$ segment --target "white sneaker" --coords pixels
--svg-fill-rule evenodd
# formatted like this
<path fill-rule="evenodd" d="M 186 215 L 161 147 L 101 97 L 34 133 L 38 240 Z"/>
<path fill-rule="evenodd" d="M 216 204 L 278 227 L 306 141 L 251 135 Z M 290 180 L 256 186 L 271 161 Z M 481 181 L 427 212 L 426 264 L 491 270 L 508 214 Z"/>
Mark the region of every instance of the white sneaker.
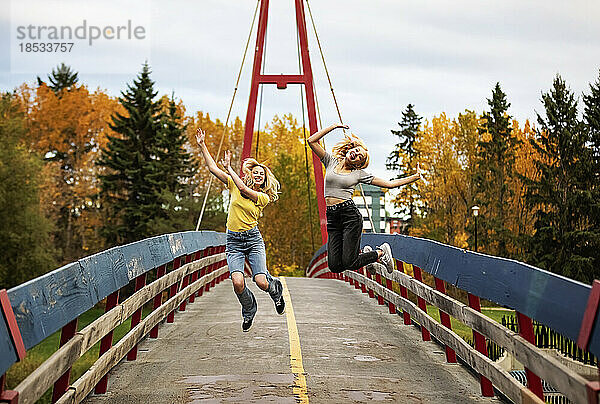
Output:
<path fill-rule="evenodd" d="M 388 272 L 388 273 L 392 273 L 395 269 L 394 264 L 394 260 L 392 256 L 391 249 L 388 243 L 383 243 L 382 245 L 377 247 L 379 250 L 383 251 L 383 255 L 379 258 L 379 260 L 386 268 Z"/>
<path fill-rule="evenodd" d="M 371 263 L 366 265 L 365 268 L 371 275 L 375 275 L 376 274 L 376 270 L 374 264 L 375 263 Z M 368 245 L 367 244 L 364 248 L 363 246 L 362 252 L 365 253 L 372 251 L 372 247 Z"/>

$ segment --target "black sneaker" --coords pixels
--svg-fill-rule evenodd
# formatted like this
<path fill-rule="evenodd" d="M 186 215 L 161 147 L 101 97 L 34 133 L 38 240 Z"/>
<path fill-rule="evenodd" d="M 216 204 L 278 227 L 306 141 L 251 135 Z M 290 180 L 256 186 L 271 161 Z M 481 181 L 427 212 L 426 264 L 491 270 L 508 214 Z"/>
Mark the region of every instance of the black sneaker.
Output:
<path fill-rule="evenodd" d="M 280 315 L 284 314 L 285 310 L 285 302 L 282 294 L 275 302 L 275 307 L 278 314 Z"/>
<path fill-rule="evenodd" d="M 276 291 L 275 296 L 271 296 L 274 302 L 276 310 L 279 315 L 283 314 L 285 310 L 285 302 L 283 296 L 283 286 L 280 280 L 275 278 L 273 279 Z"/>
<path fill-rule="evenodd" d="M 244 318 L 242 325 L 242 328 L 243 332 L 248 332 L 250 329 L 252 325 L 253 321 L 253 317 L 251 318 Z"/>

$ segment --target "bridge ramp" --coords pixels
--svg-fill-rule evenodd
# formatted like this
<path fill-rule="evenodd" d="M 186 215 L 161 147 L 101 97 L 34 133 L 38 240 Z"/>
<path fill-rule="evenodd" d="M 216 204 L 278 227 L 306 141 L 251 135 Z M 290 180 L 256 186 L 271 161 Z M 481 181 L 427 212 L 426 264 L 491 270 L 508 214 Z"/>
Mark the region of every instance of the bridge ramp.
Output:
<path fill-rule="evenodd" d="M 297 327 L 309 401 L 315 403 L 361 402 L 381 401 L 411 403 L 498 403 L 499 399 L 481 398 L 478 380 L 461 365 L 446 364 L 443 348 L 432 342 L 423 342 L 419 331 L 412 326 L 405 326 L 397 315 L 388 314 L 387 308 L 342 281 L 324 279 L 286 278 Z M 253 326 L 249 333 L 242 333 L 239 305 L 233 294 L 229 280 L 218 285 L 182 312 L 177 312 L 175 324 L 162 324 L 157 340 L 147 339 L 141 343 L 137 361 L 123 361 L 110 372 L 107 395 L 89 395 L 86 403 L 213 403 L 226 402 L 295 403 L 303 396 L 291 387 L 300 383 L 290 369 L 290 345 L 286 315 L 278 316 L 268 295 L 250 284 L 260 306 Z"/>

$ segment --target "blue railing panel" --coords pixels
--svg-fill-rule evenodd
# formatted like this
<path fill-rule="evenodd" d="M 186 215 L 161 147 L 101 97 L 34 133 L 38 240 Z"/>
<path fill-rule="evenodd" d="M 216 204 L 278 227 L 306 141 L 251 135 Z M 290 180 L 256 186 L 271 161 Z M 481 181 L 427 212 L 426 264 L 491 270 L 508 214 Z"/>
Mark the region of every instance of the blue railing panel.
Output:
<path fill-rule="evenodd" d="M 225 245 L 225 234 L 212 231 L 192 232 L 194 231 L 163 235 L 113 248 L 81 259 L 9 290 L 8 294 L 26 350 L 31 348 L 91 308 L 107 296 L 123 287 L 140 275 L 170 262 L 175 258 L 209 247 Z M 0 376 L 18 359 L 4 320 L 0 321 Z"/>
<path fill-rule="evenodd" d="M 394 257 L 400 260 L 417 266 L 429 273 L 463 290 L 501 305 L 518 311 L 546 325 L 567 337 L 577 341 L 591 286 L 573 280 L 518 261 L 472 252 L 430 240 L 401 235 L 365 233 L 362 238 L 362 246 L 367 245 L 374 247 L 385 242 L 389 243 Z M 600 326 L 596 326 L 592 333 L 588 350 L 596 356 L 600 356 Z M 325 244 L 313 255 L 313 260 L 327 248 Z M 597 313 L 596 324 L 600 324 L 600 313 Z"/>

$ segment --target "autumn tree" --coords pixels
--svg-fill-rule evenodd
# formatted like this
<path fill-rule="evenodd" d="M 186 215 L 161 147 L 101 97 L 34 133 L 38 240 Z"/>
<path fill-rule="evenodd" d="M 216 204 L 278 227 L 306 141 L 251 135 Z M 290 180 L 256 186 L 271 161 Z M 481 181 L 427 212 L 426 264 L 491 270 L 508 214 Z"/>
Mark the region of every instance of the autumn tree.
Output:
<path fill-rule="evenodd" d="M 42 169 L 42 161 L 38 155 L 30 153 L 24 140 L 26 136 L 26 121 L 22 106 L 13 95 L 4 93 L 0 100 L 0 246 L 0 289 L 9 288 L 41 275 L 54 268 L 56 264 L 51 237 L 52 223 L 45 217 L 40 201 L 40 188 Z"/>
<path fill-rule="evenodd" d="M 559 75 L 555 77 L 551 90 L 541 95 L 544 108 L 544 116 L 538 114 L 538 129 L 536 139 L 532 140 L 532 144 L 539 154 L 540 158 L 534 162 L 540 176 L 535 180 L 528 181 L 527 203 L 535 210 L 535 233 L 531 239 L 530 250 L 530 259 L 533 264 L 550 271 L 590 283 L 597 271 L 595 264 L 597 251 L 591 251 L 589 210 L 593 202 L 590 191 L 590 173 L 587 156 L 590 152 L 586 144 L 589 138 L 582 122 L 577 119 L 577 102 L 573 93 Z"/>
<path fill-rule="evenodd" d="M 414 145 L 422 168 L 427 172 L 428 184 L 418 181 L 415 185 L 419 200 L 418 210 L 422 213 L 416 218 L 410 234 L 434 239 L 448 244 L 466 248 L 470 234 L 467 228 L 470 218 L 470 209 L 473 203 L 474 191 L 471 171 L 476 152 L 478 119 L 473 111 L 466 111 L 456 119 L 450 119 L 443 113 L 439 116 L 425 122 Z"/>
<path fill-rule="evenodd" d="M 85 255 L 102 249 L 104 245 L 99 233 L 101 217 L 99 212 L 97 168 L 95 162 L 99 151 L 106 141 L 106 134 L 111 132 L 107 122 L 109 117 L 119 108 L 117 101 L 98 89 L 92 93 L 84 86 L 74 86 L 56 93 L 44 84 L 36 88 L 23 86 L 17 91 L 27 111 L 27 142 L 30 150 L 44 157 L 44 177 L 42 199 L 43 207 L 55 223 L 55 245 L 61 252 L 60 262 L 66 263 Z"/>
<path fill-rule="evenodd" d="M 396 130 L 391 130 L 391 133 L 398 138 L 398 142 L 394 147 L 393 151 L 389 154 L 386 160 L 386 169 L 394 171 L 398 171 L 397 179 L 412 173 L 416 168 L 418 154 L 415 145 L 418 137 L 422 119 L 414 110 L 413 104 L 408 104 L 406 110 L 402 112 L 402 120 L 398 124 L 400 129 Z M 394 201 L 396 205 L 407 218 L 407 231 L 412 224 L 416 206 L 414 187 L 408 186 L 400 189 Z"/>
<path fill-rule="evenodd" d="M 515 176 L 514 168 L 515 160 L 515 151 L 518 141 L 511 126 L 511 118 L 507 112 L 510 105 L 498 82 L 492 92 L 492 97 L 487 100 L 490 110 L 483 113 L 478 131 L 479 135 L 477 168 L 475 172 L 475 179 L 477 187 L 477 195 L 475 203 L 480 206 L 481 210 L 478 222 L 479 226 L 479 240 L 485 252 L 495 255 L 506 257 L 510 256 L 509 249 L 513 242 L 514 235 L 507 226 L 507 221 L 511 207 L 509 202 L 512 198 L 512 189 L 509 185 Z"/>

